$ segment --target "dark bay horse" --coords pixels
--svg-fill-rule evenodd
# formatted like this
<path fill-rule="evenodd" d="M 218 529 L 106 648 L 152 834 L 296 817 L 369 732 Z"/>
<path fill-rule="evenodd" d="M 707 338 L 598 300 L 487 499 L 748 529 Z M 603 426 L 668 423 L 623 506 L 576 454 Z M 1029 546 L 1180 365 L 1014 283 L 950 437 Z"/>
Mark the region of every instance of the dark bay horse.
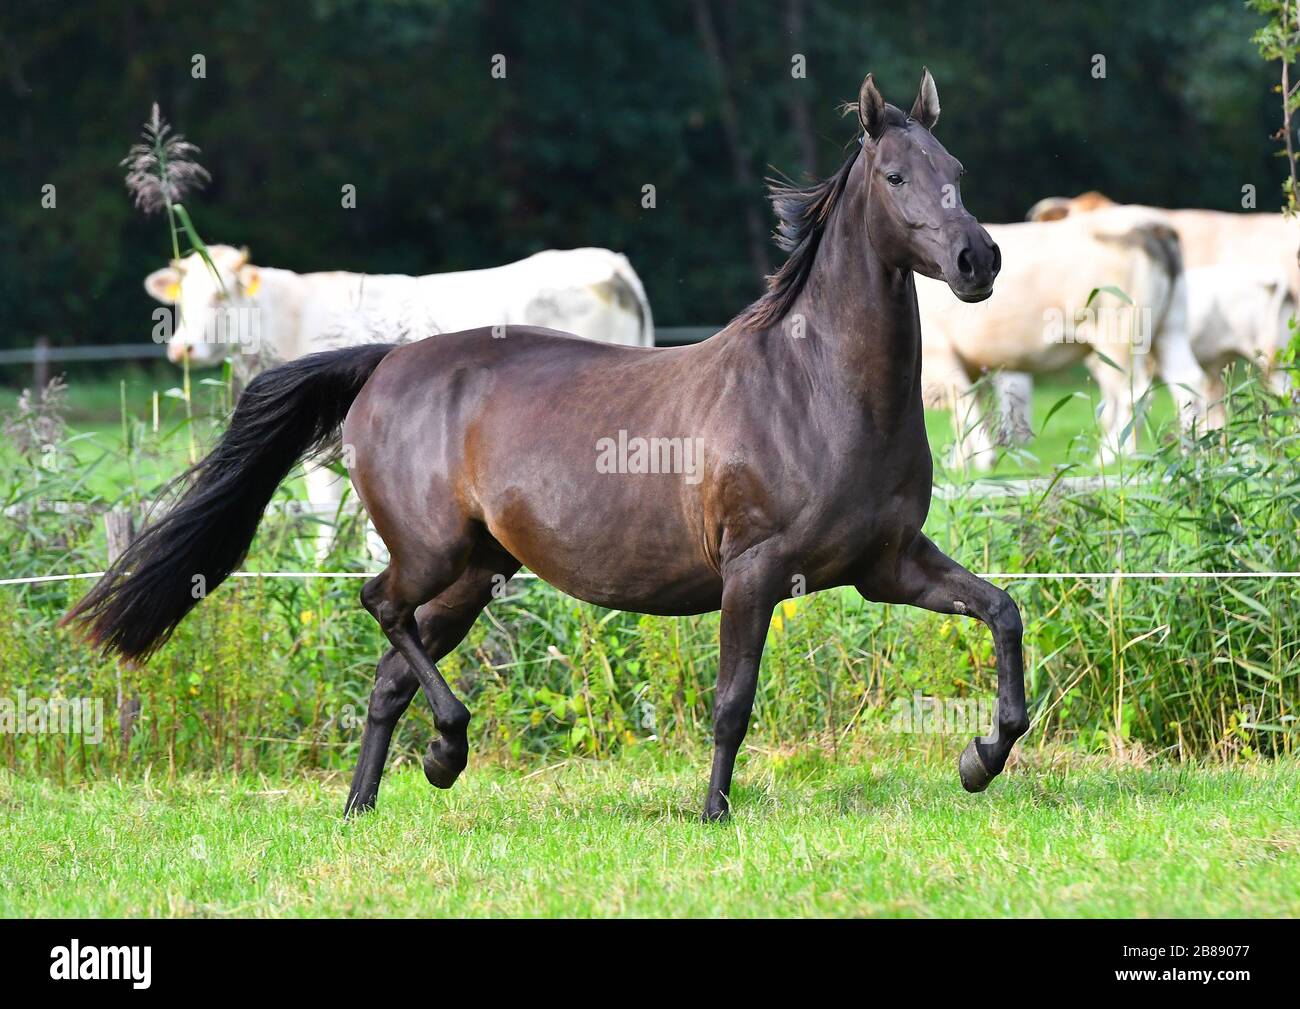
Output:
<path fill-rule="evenodd" d="M 212 588 L 242 562 L 266 504 L 294 463 L 334 440 L 340 422 L 353 485 L 390 552 L 390 563 L 360 594 L 392 645 L 379 664 L 347 811 L 373 808 L 394 724 L 421 688 L 432 707 L 438 732 L 424 759 L 425 774 L 436 787 L 449 788 L 467 763 L 469 712 L 441 677 L 436 663 L 460 642 L 501 582 L 524 565 L 572 596 L 607 607 L 668 616 L 721 610 L 714 758 L 705 807 L 708 820 L 726 816 L 734 762 L 747 729 L 770 615 L 780 600 L 805 592 L 852 584 L 866 599 L 978 617 L 994 634 L 999 684 L 996 722 L 991 736 L 973 739 L 958 762 L 962 784 L 977 792 L 1002 770 L 1013 743 L 1026 729 L 1020 616 L 1009 597 L 942 554 L 921 531 L 931 499 L 932 470 L 920 393 L 920 335 L 913 272 L 941 279 L 965 302 L 987 298 L 1000 265 L 999 250 L 960 201 L 960 166 L 931 133 L 939 114 L 937 91 L 927 70 L 909 115 L 886 103 L 869 75 L 858 95 L 859 141 L 834 177 L 806 188 L 773 187 L 781 244 L 791 253 L 760 298 L 718 335 L 694 347 L 642 350 L 599 344 L 532 327 L 483 328 L 399 346 L 374 345 L 317 354 L 265 372 L 248 386 L 221 441 L 191 474 L 189 488 L 174 509 L 146 531 L 65 619 L 83 621 L 97 644 L 135 659 L 149 656 L 196 603 L 191 587 L 197 574 Z"/>

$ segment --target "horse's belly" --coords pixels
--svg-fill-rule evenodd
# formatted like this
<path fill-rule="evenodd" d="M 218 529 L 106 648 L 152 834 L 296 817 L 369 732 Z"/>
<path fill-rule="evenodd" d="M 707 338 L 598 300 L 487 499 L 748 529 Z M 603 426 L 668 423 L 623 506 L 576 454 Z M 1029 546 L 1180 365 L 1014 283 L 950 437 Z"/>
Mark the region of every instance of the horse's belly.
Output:
<path fill-rule="evenodd" d="M 483 522 L 498 542 L 527 568 L 552 585 L 577 598 L 614 609 L 661 614 L 685 614 L 715 610 L 721 602 L 721 580 L 676 508 L 649 504 L 655 496 L 647 486 L 640 507 L 612 489 L 597 486 L 580 495 L 510 493 L 486 504 Z"/>
<path fill-rule="evenodd" d="M 579 571 L 537 572 L 545 581 L 569 595 L 588 603 L 622 611 L 669 616 L 681 616 L 718 610 L 721 604 L 722 582 L 716 575 L 700 573 L 696 576 L 674 581 L 659 577 L 641 577 L 625 579 L 615 584 L 592 578 Z"/>

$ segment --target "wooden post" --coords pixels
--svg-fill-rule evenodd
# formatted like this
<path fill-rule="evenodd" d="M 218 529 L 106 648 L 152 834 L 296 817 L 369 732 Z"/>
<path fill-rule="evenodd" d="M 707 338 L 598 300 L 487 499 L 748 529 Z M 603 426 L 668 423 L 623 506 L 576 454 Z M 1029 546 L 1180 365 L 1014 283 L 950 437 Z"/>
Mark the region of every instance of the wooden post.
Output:
<path fill-rule="evenodd" d="M 135 537 L 134 521 L 132 513 L 127 508 L 115 508 L 104 515 L 107 538 L 109 567 L 122 555 Z M 124 698 L 123 676 L 120 663 L 116 675 L 117 687 L 116 698 L 119 715 L 119 729 L 123 755 L 129 753 L 129 747 L 141 709 L 141 699 L 137 696 Z"/>
<path fill-rule="evenodd" d="M 50 380 L 50 362 L 49 357 L 50 341 L 47 336 L 42 335 L 37 337 L 34 344 L 33 371 L 33 391 L 36 402 L 41 401 Z"/>

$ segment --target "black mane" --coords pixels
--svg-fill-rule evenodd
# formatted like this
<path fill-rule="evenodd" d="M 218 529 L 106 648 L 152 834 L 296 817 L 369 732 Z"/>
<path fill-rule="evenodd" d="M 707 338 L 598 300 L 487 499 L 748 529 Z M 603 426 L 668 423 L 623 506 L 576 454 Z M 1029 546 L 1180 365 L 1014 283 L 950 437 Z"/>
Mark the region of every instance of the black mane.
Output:
<path fill-rule="evenodd" d="M 828 178 L 802 187 L 777 179 L 767 178 L 768 191 L 778 222 L 773 238 L 777 245 L 790 254 L 783 264 L 766 279 L 767 291 L 732 320 L 743 328 L 760 329 L 774 325 L 785 317 L 807 280 L 827 223 L 845 187 L 849 175 L 861 151 L 862 136 L 859 134 L 848 157 L 836 173 Z M 894 105 L 885 105 L 886 126 L 906 127 L 909 117 Z M 856 112 L 857 105 L 845 106 Z"/>

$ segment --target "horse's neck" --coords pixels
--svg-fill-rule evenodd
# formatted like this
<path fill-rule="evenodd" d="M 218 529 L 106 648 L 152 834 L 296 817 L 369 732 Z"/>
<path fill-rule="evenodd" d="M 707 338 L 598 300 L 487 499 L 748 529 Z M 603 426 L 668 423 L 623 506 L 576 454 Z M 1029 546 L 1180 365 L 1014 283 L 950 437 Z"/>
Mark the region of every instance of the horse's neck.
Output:
<path fill-rule="evenodd" d="M 845 389 L 867 408 L 879 428 L 889 429 L 920 402 L 920 331 L 915 286 L 911 271 L 891 268 L 879 259 L 866 232 L 866 218 L 861 187 L 851 180 L 848 192 L 832 214 L 804 289 L 791 310 L 804 315 L 808 334 L 819 344 L 815 359 L 828 386 Z"/>

